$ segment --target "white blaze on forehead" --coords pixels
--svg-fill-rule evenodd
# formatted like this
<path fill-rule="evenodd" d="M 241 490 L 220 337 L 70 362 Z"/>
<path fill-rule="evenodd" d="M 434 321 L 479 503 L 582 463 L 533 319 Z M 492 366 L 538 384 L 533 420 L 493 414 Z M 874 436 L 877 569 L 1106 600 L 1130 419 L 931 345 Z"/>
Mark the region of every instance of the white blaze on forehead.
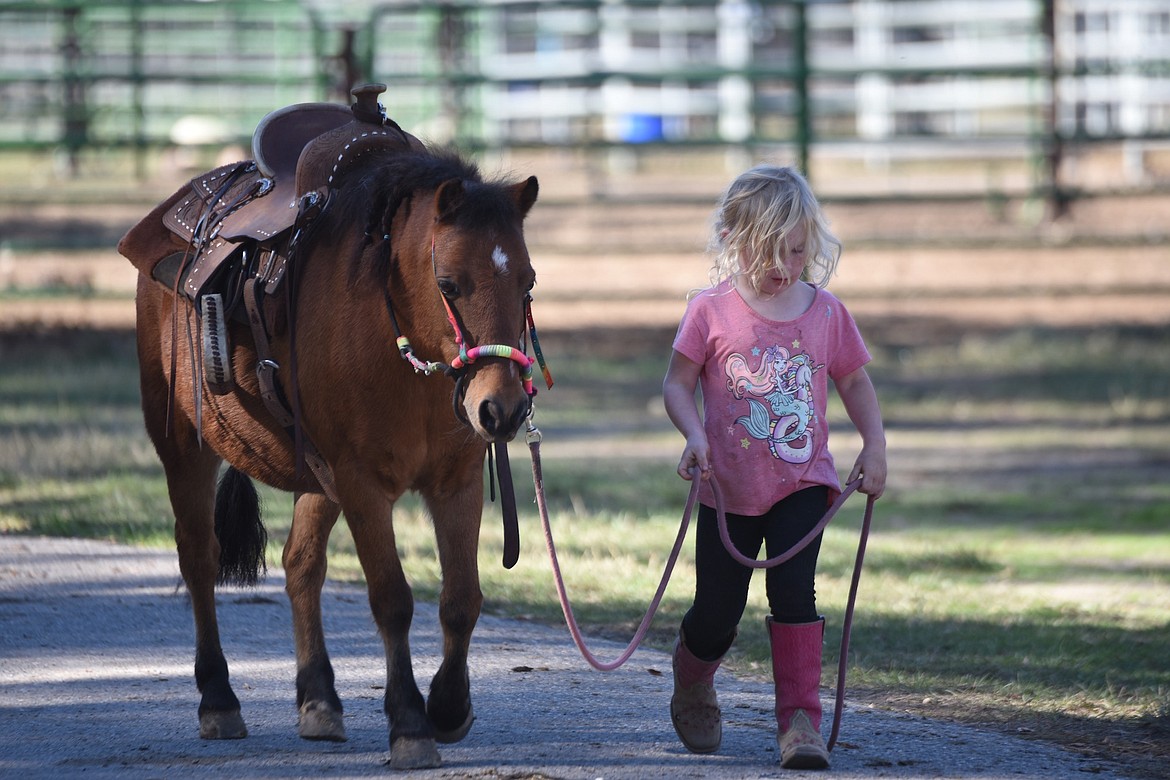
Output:
<path fill-rule="evenodd" d="M 506 273 L 508 269 L 509 258 L 502 248 L 497 245 L 493 250 L 491 257 L 494 264 L 498 272 L 502 273 Z"/>

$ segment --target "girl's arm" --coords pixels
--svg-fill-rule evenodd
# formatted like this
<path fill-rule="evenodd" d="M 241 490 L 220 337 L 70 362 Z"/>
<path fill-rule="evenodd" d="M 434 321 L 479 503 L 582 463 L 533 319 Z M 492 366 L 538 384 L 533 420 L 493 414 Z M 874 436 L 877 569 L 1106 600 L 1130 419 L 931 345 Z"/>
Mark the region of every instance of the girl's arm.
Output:
<path fill-rule="evenodd" d="M 691 469 L 698 465 L 704 480 L 710 477 L 710 450 L 705 430 L 697 408 L 695 393 L 702 366 L 676 351 L 672 351 L 671 358 L 663 384 L 664 405 L 669 418 L 687 440 L 677 471 L 683 479 L 692 480 Z"/>
<path fill-rule="evenodd" d="M 887 474 L 885 435 L 878 400 L 873 385 L 864 368 L 860 368 L 834 382 L 847 413 L 862 438 L 862 447 L 847 482 L 851 482 L 861 476 L 862 482 L 859 491 L 878 498 L 884 491 Z"/>

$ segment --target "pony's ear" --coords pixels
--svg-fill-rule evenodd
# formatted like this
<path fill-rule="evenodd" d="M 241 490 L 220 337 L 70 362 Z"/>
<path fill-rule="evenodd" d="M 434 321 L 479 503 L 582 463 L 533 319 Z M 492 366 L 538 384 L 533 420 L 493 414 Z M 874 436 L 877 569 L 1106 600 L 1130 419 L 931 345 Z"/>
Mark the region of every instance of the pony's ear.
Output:
<path fill-rule="evenodd" d="M 435 194 L 435 212 L 437 221 L 448 221 L 452 218 L 454 213 L 464 201 L 466 193 L 462 179 L 454 178 L 446 181 L 441 184 Z"/>
<path fill-rule="evenodd" d="M 535 202 L 537 198 L 539 186 L 536 176 L 530 176 L 527 180 L 512 186 L 513 193 L 521 218 L 525 217 Z"/>

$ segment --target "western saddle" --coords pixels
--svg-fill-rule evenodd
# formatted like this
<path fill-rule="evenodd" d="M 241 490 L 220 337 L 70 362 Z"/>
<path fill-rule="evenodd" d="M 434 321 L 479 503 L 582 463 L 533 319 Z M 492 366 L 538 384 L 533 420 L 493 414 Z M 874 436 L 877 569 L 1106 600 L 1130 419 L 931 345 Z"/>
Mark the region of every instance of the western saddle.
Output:
<path fill-rule="evenodd" d="M 303 227 L 321 212 L 338 176 L 353 168 L 364 154 L 375 149 L 423 150 L 422 144 L 388 118 L 376 97 L 386 89 L 384 84 L 368 84 L 352 90 L 357 101 L 349 108 L 331 103 L 302 103 L 276 110 L 261 119 L 252 138 L 253 160 L 222 166 L 192 180 L 185 196 L 163 214 L 163 222 L 172 233 L 188 244 L 188 251 L 165 258 L 151 271 L 155 279 L 185 293 L 191 301 L 198 301 L 229 258 L 249 243 L 265 249 L 284 243 L 295 226 Z M 268 280 L 274 290 L 283 272 L 283 263 Z"/>
<path fill-rule="evenodd" d="M 350 108 L 328 103 L 303 103 L 276 110 L 261 119 L 252 138 L 253 159 L 220 167 L 200 176 L 126 234 L 118 248 L 141 269 L 176 295 L 184 295 L 193 305 L 200 333 L 195 375 L 214 394 L 226 394 L 234 388 L 226 319 L 234 317 L 250 324 L 258 361 L 256 370 L 260 392 L 268 410 L 294 439 L 298 464 L 306 462 L 328 497 L 337 500 L 331 471 L 301 429 L 296 393 L 295 350 L 289 369 L 292 396 L 283 391 L 269 345 L 270 332 L 286 330 L 293 339 L 295 281 L 281 285 L 289 268 L 295 264 L 298 239 L 328 204 L 339 177 L 359 164 L 363 156 L 374 150 L 423 151 L 423 144 L 388 118 L 377 97 L 387 88 L 382 84 L 368 84 L 353 89 L 354 103 Z M 145 257 L 141 246 L 161 212 L 162 225 L 186 248 L 158 257 Z M 196 425 L 201 430 L 202 393 L 195 387 Z M 142 241 L 134 237 L 143 228 Z M 284 296 L 274 296 L 283 287 Z"/>

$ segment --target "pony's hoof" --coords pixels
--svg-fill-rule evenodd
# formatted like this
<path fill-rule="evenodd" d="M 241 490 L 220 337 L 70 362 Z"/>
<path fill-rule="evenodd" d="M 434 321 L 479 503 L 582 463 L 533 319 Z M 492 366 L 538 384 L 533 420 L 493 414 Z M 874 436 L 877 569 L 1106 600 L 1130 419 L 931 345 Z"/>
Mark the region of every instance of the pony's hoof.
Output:
<path fill-rule="evenodd" d="M 441 759 L 434 740 L 418 738 L 401 738 L 392 743 L 389 764 L 390 769 L 401 770 L 436 768 L 441 767 Z"/>
<path fill-rule="evenodd" d="M 212 711 L 206 712 L 200 716 L 200 738 L 210 740 L 241 739 L 247 737 L 247 729 L 239 711 Z"/>
<path fill-rule="evenodd" d="M 311 702 L 304 705 L 300 708 L 298 724 L 299 736 L 304 739 L 343 742 L 348 741 L 341 713 L 320 702 Z"/>
<path fill-rule="evenodd" d="M 467 735 L 470 730 L 475 719 L 474 711 L 469 707 L 466 718 L 463 723 L 456 728 L 448 731 L 436 731 L 435 740 L 440 743 L 449 744 L 459 742 Z"/>

